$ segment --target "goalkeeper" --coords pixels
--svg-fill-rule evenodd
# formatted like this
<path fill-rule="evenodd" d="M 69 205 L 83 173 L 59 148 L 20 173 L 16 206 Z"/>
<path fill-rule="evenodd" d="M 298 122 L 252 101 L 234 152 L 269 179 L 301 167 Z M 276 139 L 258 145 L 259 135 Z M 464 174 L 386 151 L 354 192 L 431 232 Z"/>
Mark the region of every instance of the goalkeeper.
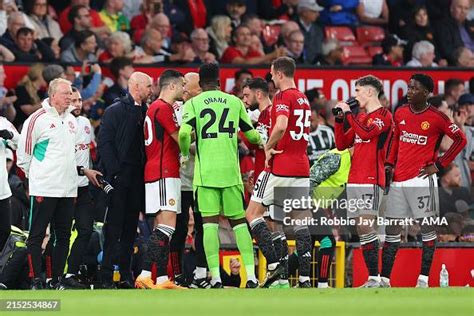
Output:
<path fill-rule="evenodd" d="M 216 288 L 223 288 L 219 268 L 219 252 L 218 219 L 220 214 L 228 218 L 236 236 L 237 245 L 243 260 L 247 275 L 247 288 L 254 288 L 258 286 L 255 274 L 253 246 L 245 216 L 243 196 L 244 190 L 240 172 L 237 148 L 238 138 L 238 127 L 250 142 L 257 144 L 261 142 L 260 136 L 252 126 L 250 119 L 241 100 L 234 96 L 220 91 L 219 78 L 219 67 L 215 64 L 203 64 L 199 69 L 200 85 L 203 92 L 197 96 L 187 101 L 185 105 L 179 136 L 182 163 L 186 162 L 188 157 L 192 130 L 196 133 L 196 153 L 193 185 L 196 205 L 203 218 L 204 242 L 204 248 L 211 276 L 211 287 Z"/>
<path fill-rule="evenodd" d="M 351 160 L 352 148 L 341 151 L 333 149 L 320 156 L 310 169 L 310 182 L 311 192 L 313 200 L 319 208 L 313 214 L 318 217 L 320 223 L 323 216 L 332 216 L 332 202 L 336 200 L 344 191 L 344 187 L 347 181 L 351 164 Z M 335 247 L 335 240 L 332 231 L 332 227 L 325 225 L 318 225 L 312 233 L 312 243 L 313 247 L 316 240 L 320 242 L 317 261 L 318 265 L 317 275 L 318 281 L 318 288 L 328 288 L 328 278 Z"/>

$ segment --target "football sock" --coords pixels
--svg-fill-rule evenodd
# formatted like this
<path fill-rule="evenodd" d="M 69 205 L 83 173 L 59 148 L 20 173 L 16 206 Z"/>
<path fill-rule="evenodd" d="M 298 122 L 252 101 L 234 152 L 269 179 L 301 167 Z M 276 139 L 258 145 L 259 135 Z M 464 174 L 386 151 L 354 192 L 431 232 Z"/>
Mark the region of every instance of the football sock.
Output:
<path fill-rule="evenodd" d="M 279 260 L 279 256 L 277 256 L 272 240 L 272 235 L 263 218 L 264 217 L 260 217 L 255 219 L 250 223 L 251 230 L 253 236 L 257 242 L 259 248 L 262 252 L 266 259 L 267 260 L 269 269 L 272 270 L 276 267 Z"/>
<path fill-rule="evenodd" d="M 379 245 L 378 236 L 374 233 L 370 233 L 368 234 L 364 234 L 360 235 L 360 241 L 365 262 L 369 272 L 369 277 L 378 277 L 379 273 L 378 264 L 378 255 Z"/>
<path fill-rule="evenodd" d="M 281 242 L 282 248 L 281 246 L 280 263 L 283 267 L 283 271 L 281 275 L 281 282 L 288 283 L 287 278 L 288 280 L 288 245 L 286 237 L 284 233 L 280 231 L 281 238 Z"/>
<path fill-rule="evenodd" d="M 212 279 L 215 280 L 220 279 L 219 260 L 219 242 L 218 229 L 219 225 L 216 223 L 204 223 L 203 226 L 203 238 L 204 248 L 208 265 L 211 275 Z"/>
<path fill-rule="evenodd" d="M 433 257 L 436 247 L 436 240 L 437 236 L 435 231 L 431 231 L 433 232 L 426 233 L 422 233 L 422 239 L 423 243 L 422 248 L 422 258 L 421 271 L 421 275 L 428 276 L 429 276 L 429 274 L 433 259 Z"/>
<path fill-rule="evenodd" d="M 383 246 L 382 257 L 382 269 L 381 276 L 385 278 L 390 279 L 390 277 L 397 253 L 400 245 L 401 239 L 401 235 L 400 234 L 396 235 L 386 235 L 385 241 Z"/>
<path fill-rule="evenodd" d="M 255 275 L 254 255 L 252 239 L 249 232 L 248 228 L 247 223 L 243 223 L 233 227 L 236 239 L 237 246 L 241 255 L 246 271 L 247 275 L 247 279 L 254 281 L 256 280 Z"/>
<path fill-rule="evenodd" d="M 296 249 L 298 254 L 299 272 L 300 277 L 309 277 L 310 273 L 311 257 L 311 236 L 308 227 L 298 227 L 295 229 L 296 245 Z"/>
<path fill-rule="evenodd" d="M 333 236 L 326 236 L 321 240 L 319 249 L 318 254 L 318 288 L 320 283 L 327 283 L 333 256 L 335 247 L 335 240 Z"/>
<path fill-rule="evenodd" d="M 151 258 L 157 265 L 157 277 L 167 276 L 167 269 L 169 254 L 169 243 L 172 235 L 174 231 L 173 227 L 167 225 L 159 224 L 153 232 L 150 237 L 150 241 L 152 253 Z"/>

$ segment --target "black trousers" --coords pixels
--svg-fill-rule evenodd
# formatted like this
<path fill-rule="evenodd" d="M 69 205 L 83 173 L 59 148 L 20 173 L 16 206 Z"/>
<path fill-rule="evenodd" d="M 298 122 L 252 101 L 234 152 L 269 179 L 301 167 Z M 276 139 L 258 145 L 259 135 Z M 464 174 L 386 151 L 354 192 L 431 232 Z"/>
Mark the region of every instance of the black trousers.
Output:
<path fill-rule="evenodd" d="M 4 245 L 8 238 L 10 234 L 11 230 L 11 213 L 10 198 L 8 198 L 0 200 L 0 251 L 3 249 Z"/>
<path fill-rule="evenodd" d="M 78 196 L 75 202 L 74 213 L 74 226 L 78 234 L 72 246 L 68 260 L 68 267 L 67 272 L 71 274 L 77 274 L 79 267 L 83 262 L 83 257 L 86 251 L 93 230 L 93 226 L 95 211 L 93 202 L 87 186 L 78 188 Z"/>
<path fill-rule="evenodd" d="M 42 251 L 41 246 L 46 232 L 47 226 L 51 223 L 52 230 L 51 235 L 54 239 L 52 243 L 52 277 L 55 278 L 62 276 L 69 251 L 69 246 L 74 208 L 74 198 L 61 198 L 47 197 L 31 196 L 32 201 L 31 204 L 29 227 L 29 236 L 27 240 L 28 262 L 30 271 L 29 276 L 33 278 L 39 277 L 41 273 L 41 255 Z"/>
<path fill-rule="evenodd" d="M 105 239 L 104 243 L 102 269 L 102 278 L 103 282 L 111 282 L 113 273 L 113 265 L 118 263 L 122 280 L 133 280 L 131 269 L 131 258 L 133 251 L 133 246 L 137 233 L 137 227 L 139 212 L 144 209 L 144 187 L 143 172 L 139 167 L 129 166 L 112 184 L 115 188 L 110 194 L 103 227 Z"/>

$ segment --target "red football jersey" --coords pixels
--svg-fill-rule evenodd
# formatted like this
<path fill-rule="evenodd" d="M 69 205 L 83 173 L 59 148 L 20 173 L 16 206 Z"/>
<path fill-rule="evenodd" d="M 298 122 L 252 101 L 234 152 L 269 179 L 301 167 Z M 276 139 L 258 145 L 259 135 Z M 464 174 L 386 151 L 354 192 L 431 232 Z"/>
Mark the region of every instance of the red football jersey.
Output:
<path fill-rule="evenodd" d="M 349 174 L 348 183 L 361 184 L 377 184 L 383 188 L 385 185 L 385 176 L 384 167 L 387 147 L 392 133 L 392 115 L 386 108 L 380 108 L 370 113 L 360 113 L 355 117 L 350 111 L 344 115 L 350 126 L 345 132 L 344 129 L 344 122 L 337 120 L 335 126 L 335 134 L 336 146 L 339 150 L 343 150 L 354 145 L 354 152 L 352 157 L 351 168 Z"/>
<path fill-rule="evenodd" d="M 395 166 L 394 171 L 394 181 L 403 181 L 417 177 L 421 169 L 430 164 L 435 163 L 439 169 L 443 168 L 450 164 L 466 144 L 466 138 L 464 134 L 457 125 L 452 122 L 447 116 L 431 105 L 424 111 L 420 113 L 414 113 L 409 104 L 401 106 L 395 113 L 394 118 L 395 125 L 394 136 L 389 151 L 387 163 Z M 438 158 L 438 150 L 443 137 L 446 133 L 454 142 L 446 153 L 442 156 Z"/>
<path fill-rule="evenodd" d="M 269 171 L 275 175 L 287 177 L 309 177 L 309 160 L 307 154 L 307 150 L 310 128 L 310 120 L 311 112 L 309 102 L 306 96 L 296 88 L 290 88 L 276 94 L 273 99 L 273 105 L 271 109 L 271 128 L 269 138 L 279 115 L 283 115 L 288 117 L 288 126 L 283 136 L 278 142 L 274 149 L 283 151 L 282 153 L 274 155 L 270 163 Z"/>
<path fill-rule="evenodd" d="M 154 182 L 162 178 L 179 178 L 179 145 L 170 135 L 179 130 L 178 123 L 172 105 L 158 98 L 148 109 L 144 124 L 145 150 L 147 160 L 145 166 L 145 182 Z"/>

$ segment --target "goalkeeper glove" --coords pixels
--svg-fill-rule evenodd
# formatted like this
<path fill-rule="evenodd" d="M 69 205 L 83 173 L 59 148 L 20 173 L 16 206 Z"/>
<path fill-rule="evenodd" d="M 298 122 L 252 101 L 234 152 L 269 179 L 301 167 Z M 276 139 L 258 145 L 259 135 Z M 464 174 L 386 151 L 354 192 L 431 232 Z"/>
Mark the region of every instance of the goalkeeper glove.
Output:
<path fill-rule="evenodd" d="M 14 136 L 14 134 L 10 131 L 6 129 L 2 130 L 0 130 L 0 138 L 2 138 L 6 140 L 9 140 L 13 138 Z"/>

